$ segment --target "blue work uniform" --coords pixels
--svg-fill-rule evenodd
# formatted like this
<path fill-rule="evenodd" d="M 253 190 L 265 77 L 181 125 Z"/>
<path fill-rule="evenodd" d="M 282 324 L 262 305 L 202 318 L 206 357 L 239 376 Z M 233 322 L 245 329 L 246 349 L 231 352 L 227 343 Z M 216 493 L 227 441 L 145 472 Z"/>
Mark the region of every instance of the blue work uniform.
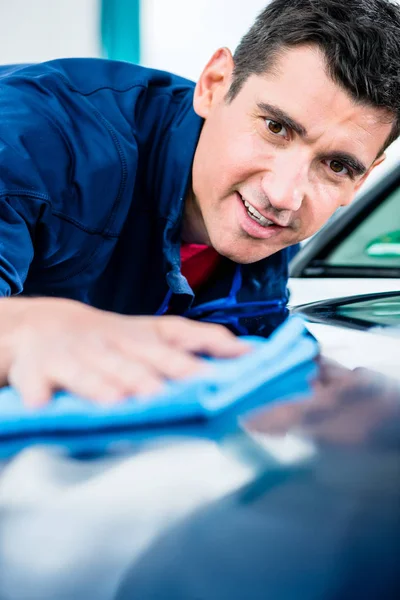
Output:
<path fill-rule="evenodd" d="M 98 308 L 131 315 L 163 314 L 167 310 L 192 318 L 225 323 L 238 333 L 267 334 L 272 321 L 286 317 L 288 248 L 255 264 L 239 266 L 225 258 L 208 285 L 195 295 L 180 270 L 180 232 L 185 198 L 190 182 L 192 161 L 203 122 L 195 113 L 192 106 L 194 83 L 171 74 L 127 63 L 97 59 L 59 59 L 40 64 L 0 67 L 0 296 L 23 295 L 50 296 L 74 299 Z"/>

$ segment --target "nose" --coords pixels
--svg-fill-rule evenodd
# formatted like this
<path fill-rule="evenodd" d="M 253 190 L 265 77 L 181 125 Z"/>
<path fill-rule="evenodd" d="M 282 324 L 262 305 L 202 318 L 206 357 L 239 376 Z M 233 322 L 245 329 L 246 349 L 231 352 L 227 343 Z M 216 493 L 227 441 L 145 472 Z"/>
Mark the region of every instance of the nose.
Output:
<path fill-rule="evenodd" d="M 276 158 L 272 167 L 263 175 L 262 184 L 263 191 L 268 198 L 272 207 L 278 211 L 287 211 L 294 212 L 300 209 L 304 199 L 307 184 L 308 172 L 308 163 L 306 157 L 294 152 L 283 151 Z"/>

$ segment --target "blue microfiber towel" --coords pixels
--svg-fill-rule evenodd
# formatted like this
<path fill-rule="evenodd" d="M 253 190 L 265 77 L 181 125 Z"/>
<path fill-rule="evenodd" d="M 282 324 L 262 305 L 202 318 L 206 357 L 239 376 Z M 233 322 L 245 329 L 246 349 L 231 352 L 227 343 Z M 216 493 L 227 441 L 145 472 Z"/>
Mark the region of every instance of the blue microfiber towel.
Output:
<path fill-rule="evenodd" d="M 246 337 L 254 348 L 248 354 L 232 359 L 208 359 L 211 367 L 203 376 L 182 381 L 167 382 L 161 393 L 145 399 L 132 397 L 123 402 L 111 405 L 100 405 L 66 392 L 56 393 L 50 403 L 37 410 L 27 409 L 16 392 L 11 387 L 0 390 L 0 440 L 11 436 L 36 435 L 58 432 L 92 432 L 121 427 L 130 427 L 174 423 L 200 418 L 207 419 L 219 414 L 263 388 L 267 384 L 278 377 L 287 374 L 300 365 L 312 360 L 318 353 L 318 344 L 308 333 L 301 318 L 294 316 L 289 318 L 268 338 Z"/>

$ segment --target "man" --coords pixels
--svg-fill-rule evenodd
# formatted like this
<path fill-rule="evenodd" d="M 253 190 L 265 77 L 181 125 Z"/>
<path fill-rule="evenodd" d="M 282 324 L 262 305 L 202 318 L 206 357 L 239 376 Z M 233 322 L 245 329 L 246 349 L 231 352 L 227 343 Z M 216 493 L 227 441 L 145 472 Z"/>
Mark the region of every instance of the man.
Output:
<path fill-rule="evenodd" d="M 266 7 L 232 56 L 226 47 L 214 53 L 196 85 L 172 75 L 123 63 L 84 59 L 58 60 L 43 64 L 3 68 L 1 82 L 0 161 L 0 380 L 14 385 L 29 404 L 45 402 L 57 386 L 99 401 L 111 401 L 133 393 L 147 393 L 158 389 L 164 378 L 179 378 L 198 371 L 203 365 L 197 355 L 235 356 L 248 348 L 224 327 L 192 321 L 205 320 L 223 323 L 239 333 L 266 333 L 266 314 L 278 322 L 286 303 L 287 264 L 291 246 L 314 233 L 338 207 L 348 204 L 370 172 L 383 160 L 385 147 L 399 135 L 400 9 L 388 0 L 275 0 Z"/>

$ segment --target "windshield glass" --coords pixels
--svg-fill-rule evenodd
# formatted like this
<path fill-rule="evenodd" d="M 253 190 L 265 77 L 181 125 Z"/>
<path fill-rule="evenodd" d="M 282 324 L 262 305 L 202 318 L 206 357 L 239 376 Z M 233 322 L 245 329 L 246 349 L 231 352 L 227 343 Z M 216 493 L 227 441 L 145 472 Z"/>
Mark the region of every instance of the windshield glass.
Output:
<path fill-rule="evenodd" d="M 372 300 L 342 305 L 336 308 L 337 316 L 360 319 L 376 325 L 396 326 L 400 326 L 400 294 L 399 296 L 384 298 L 377 300 Z"/>
<path fill-rule="evenodd" d="M 326 265 L 337 267 L 359 267 L 400 268 L 400 188 L 398 188 L 377 206 L 374 211 L 357 225 L 353 231 L 329 253 L 325 260 Z"/>

